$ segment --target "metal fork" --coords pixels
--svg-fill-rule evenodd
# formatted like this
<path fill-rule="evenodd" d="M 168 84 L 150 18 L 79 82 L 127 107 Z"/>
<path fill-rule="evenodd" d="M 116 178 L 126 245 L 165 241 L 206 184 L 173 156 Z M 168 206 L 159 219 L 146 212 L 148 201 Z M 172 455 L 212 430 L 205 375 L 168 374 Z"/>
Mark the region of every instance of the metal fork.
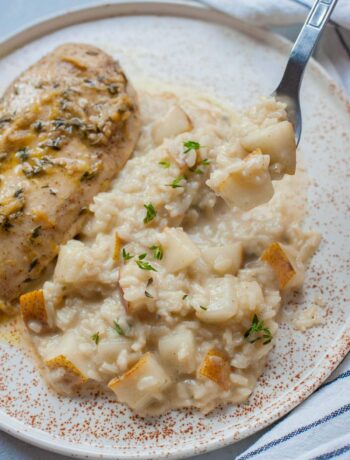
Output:
<path fill-rule="evenodd" d="M 289 121 L 294 125 L 296 144 L 298 145 L 301 136 L 302 126 L 302 118 L 299 97 L 301 84 L 305 68 L 308 62 L 337 2 L 337 0 L 316 0 L 296 40 L 292 49 L 282 78 L 277 88 L 272 94 L 277 100 L 287 104 L 286 109 Z"/>

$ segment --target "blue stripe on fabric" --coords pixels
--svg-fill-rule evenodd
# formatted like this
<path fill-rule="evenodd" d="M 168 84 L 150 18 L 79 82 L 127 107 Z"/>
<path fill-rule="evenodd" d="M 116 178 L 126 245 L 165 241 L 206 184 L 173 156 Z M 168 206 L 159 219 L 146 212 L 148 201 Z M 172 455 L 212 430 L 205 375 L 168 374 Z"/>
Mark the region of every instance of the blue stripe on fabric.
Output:
<path fill-rule="evenodd" d="M 338 449 L 321 455 L 313 458 L 312 460 L 328 460 L 339 456 L 344 454 L 345 453 L 350 451 L 350 444 L 344 446 L 343 447 Z"/>
<path fill-rule="evenodd" d="M 345 413 L 350 411 L 350 404 L 341 407 L 327 415 L 322 418 L 315 421 L 310 424 L 301 427 L 287 434 L 282 437 L 272 441 L 242 456 L 237 458 L 237 460 L 245 460 L 253 457 L 274 447 L 291 439 L 296 436 L 301 434 L 309 430 L 325 423 Z"/>
<path fill-rule="evenodd" d="M 344 378 L 350 377 L 350 370 L 347 371 L 341 374 L 334 379 L 321 385 L 318 389 L 319 390 L 328 386 L 338 381 L 339 380 L 346 379 Z"/>

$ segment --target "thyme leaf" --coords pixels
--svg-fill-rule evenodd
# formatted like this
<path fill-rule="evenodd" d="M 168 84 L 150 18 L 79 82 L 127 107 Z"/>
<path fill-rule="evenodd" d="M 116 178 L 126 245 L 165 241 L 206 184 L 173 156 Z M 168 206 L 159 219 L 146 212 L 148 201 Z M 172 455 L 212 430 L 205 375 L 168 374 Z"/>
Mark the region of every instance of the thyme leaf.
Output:
<path fill-rule="evenodd" d="M 170 166 L 170 162 L 167 160 L 161 160 L 158 164 L 164 168 L 164 169 L 168 169 Z"/>
<path fill-rule="evenodd" d="M 94 333 L 91 337 L 91 338 L 95 343 L 97 346 L 100 340 L 100 336 L 99 332 Z"/>
<path fill-rule="evenodd" d="M 188 141 L 184 141 L 183 143 L 185 150 L 182 152 L 185 154 L 189 153 L 192 150 L 197 150 L 201 148 L 201 145 L 196 141 L 190 140 Z"/>
<path fill-rule="evenodd" d="M 135 262 L 138 266 L 139 268 L 143 270 L 154 271 L 156 272 L 157 270 L 148 262 L 144 260 L 143 260 L 146 256 L 148 254 L 141 254 L 138 258 L 138 260 L 135 260 Z"/>
<path fill-rule="evenodd" d="M 162 247 L 161 245 L 157 246 L 158 245 L 154 245 L 149 248 L 153 251 L 153 255 L 154 259 L 161 260 L 162 260 L 164 252 Z"/>
<path fill-rule="evenodd" d="M 122 251 L 122 255 L 124 262 L 125 262 L 133 258 L 134 256 L 129 253 L 124 249 L 126 248 L 123 248 Z"/>
<path fill-rule="evenodd" d="M 174 179 L 172 183 L 167 185 L 175 189 L 176 188 L 185 187 L 179 183 L 183 180 L 186 180 L 186 177 L 184 176 L 179 176 L 175 179 Z"/>
<path fill-rule="evenodd" d="M 272 334 L 270 330 L 266 327 L 263 320 L 259 320 L 258 316 L 255 314 L 252 321 L 251 327 L 245 332 L 244 337 L 244 338 L 248 340 L 249 343 L 254 343 L 258 341 L 259 340 L 263 340 L 263 344 L 265 345 L 271 342 L 272 338 Z M 258 335 L 256 335 L 260 333 L 262 334 Z"/>
<path fill-rule="evenodd" d="M 118 335 L 125 336 L 125 333 L 123 329 L 119 324 L 117 320 L 114 320 L 114 329 L 117 333 Z"/>
<path fill-rule="evenodd" d="M 148 203 L 150 204 L 144 204 L 144 208 L 146 209 L 146 215 L 143 221 L 145 225 L 146 224 L 150 222 L 156 217 L 157 213 L 152 203 Z"/>

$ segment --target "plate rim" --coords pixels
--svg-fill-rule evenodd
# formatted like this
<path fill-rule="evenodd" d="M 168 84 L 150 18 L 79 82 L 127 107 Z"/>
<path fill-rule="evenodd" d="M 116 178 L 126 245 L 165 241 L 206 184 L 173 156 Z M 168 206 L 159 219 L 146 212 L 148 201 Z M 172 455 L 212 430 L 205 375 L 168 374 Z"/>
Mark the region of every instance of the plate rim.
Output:
<path fill-rule="evenodd" d="M 81 7 L 64 9 L 62 13 L 47 16 L 18 29 L 0 41 L 0 59 L 33 41 L 63 28 L 87 22 L 115 17 L 146 15 L 180 17 L 199 20 L 229 27 L 254 37 L 261 37 L 268 44 L 282 51 L 287 51 L 291 48 L 292 44 L 289 40 L 260 27 L 252 27 L 246 22 L 199 2 L 179 0 L 155 1 L 146 0 L 138 2 L 118 0 L 111 3 L 99 3 Z M 310 382 L 310 375 L 297 382 L 286 394 L 294 392 L 294 397 L 285 400 L 278 412 L 273 408 L 280 403 L 280 397 L 269 406 L 269 415 L 262 419 L 253 427 L 251 426 L 235 435 L 229 428 L 221 428 L 223 436 L 216 440 L 210 439 L 205 445 L 201 445 L 199 449 L 189 443 L 183 443 L 182 447 L 167 453 L 166 458 L 173 459 L 182 458 L 212 451 L 232 444 L 251 435 L 264 428 L 288 413 L 312 394 L 335 369 L 345 357 L 350 350 L 350 332 L 345 329 L 331 355 L 327 354 L 328 361 L 323 359 L 322 367 L 318 366 Z M 92 446 L 80 447 L 66 441 L 68 445 L 59 445 L 60 438 L 28 425 L 8 415 L 0 409 L 0 430 L 34 446 L 63 455 L 79 458 L 99 458 L 116 460 L 118 452 L 104 452 Z M 311 58 L 309 65 L 331 86 L 334 93 L 348 112 L 350 111 L 350 101 L 344 90 L 336 83 L 321 64 Z M 119 458 L 125 460 L 165 458 L 161 453 L 149 455 L 123 454 Z M 42 439 L 39 434 L 44 433 L 49 439 Z M 298 386 L 298 393 L 294 391 Z"/>

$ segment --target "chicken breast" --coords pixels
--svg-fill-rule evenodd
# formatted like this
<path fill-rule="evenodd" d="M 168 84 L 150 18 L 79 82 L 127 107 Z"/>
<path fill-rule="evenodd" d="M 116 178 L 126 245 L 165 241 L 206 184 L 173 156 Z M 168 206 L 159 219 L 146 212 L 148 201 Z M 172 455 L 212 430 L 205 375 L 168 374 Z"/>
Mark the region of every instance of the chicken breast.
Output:
<path fill-rule="evenodd" d="M 116 61 L 99 49 L 92 46 L 80 44 L 67 44 L 59 47 L 31 67 L 16 79 L 6 91 L 0 103 L 0 296 L 3 311 L 24 291 L 31 281 L 39 276 L 43 269 L 57 254 L 60 245 L 77 234 L 85 218 L 87 207 L 97 193 L 107 188 L 111 180 L 122 167 L 131 153 L 138 138 L 140 126 L 136 94 Z"/>

